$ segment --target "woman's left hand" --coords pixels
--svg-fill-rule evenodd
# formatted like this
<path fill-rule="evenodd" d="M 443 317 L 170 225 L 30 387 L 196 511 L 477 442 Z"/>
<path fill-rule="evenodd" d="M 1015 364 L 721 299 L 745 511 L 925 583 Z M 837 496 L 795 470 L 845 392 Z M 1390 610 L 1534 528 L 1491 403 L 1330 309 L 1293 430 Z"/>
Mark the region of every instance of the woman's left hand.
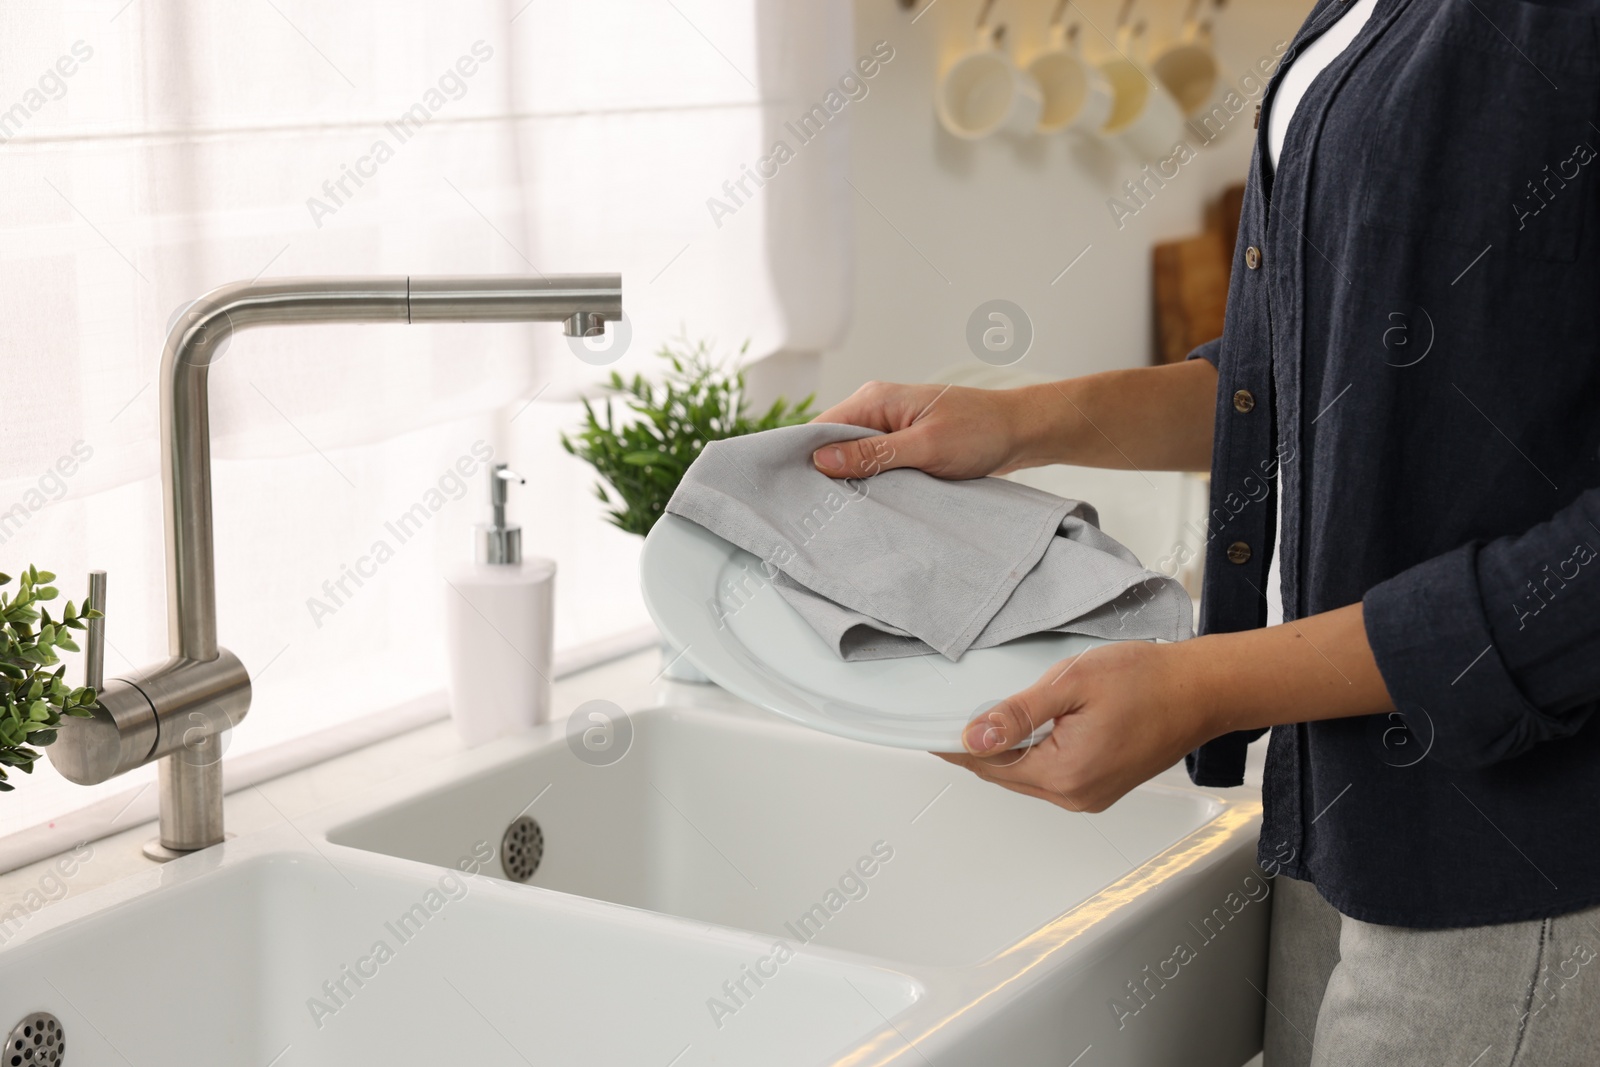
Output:
<path fill-rule="evenodd" d="M 1365 635 L 1362 604 L 1358 603 L 1281 625 L 1240 632 L 1208 635 L 1170 644 L 1131 641 L 1102 645 L 1057 664 L 1031 687 L 999 703 L 968 725 L 963 740 L 970 754 L 939 754 L 992 782 L 1075 811 L 1101 812 L 1136 786 L 1167 769 L 1200 744 L 1228 732 L 1281 724 L 1385 713 L 1395 710 Z M 1031 749 L 1011 749 L 1052 718 L 1053 732 Z"/>
<path fill-rule="evenodd" d="M 1134 641 L 1101 646 L 1056 664 L 1036 684 L 1000 703 L 970 723 L 962 740 L 972 754 L 938 754 L 998 785 L 1077 811 L 1101 812 L 1136 786 L 1175 764 L 1184 754 L 1214 735 L 1201 673 L 1194 670 L 1187 643 L 1161 645 Z M 1054 719 L 1053 732 L 1029 749 L 1011 749 L 1044 722 Z"/>

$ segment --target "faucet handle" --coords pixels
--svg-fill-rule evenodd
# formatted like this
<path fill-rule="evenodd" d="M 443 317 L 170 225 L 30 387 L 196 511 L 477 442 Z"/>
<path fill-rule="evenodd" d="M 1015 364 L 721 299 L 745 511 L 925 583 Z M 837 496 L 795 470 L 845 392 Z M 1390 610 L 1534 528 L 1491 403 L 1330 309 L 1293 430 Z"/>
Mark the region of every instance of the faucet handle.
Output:
<path fill-rule="evenodd" d="M 85 622 L 85 683 L 97 696 L 90 717 L 63 717 L 57 740 L 46 750 L 53 766 L 69 781 L 86 786 L 101 783 L 147 762 L 160 733 L 154 706 L 142 690 L 124 679 L 104 677 L 106 577 L 105 570 L 89 571 L 89 590 L 79 617 Z"/>
<path fill-rule="evenodd" d="M 90 570 L 89 575 L 89 592 L 84 607 L 100 613 L 100 617 L 92 617 L 87 622 L 85 653 L 85 685 L 93 689 L 97 694 L 103 690 L 104 649 L 105 643 L 103 613 L 105 609 L 106 589 L 106 570 Z"/>

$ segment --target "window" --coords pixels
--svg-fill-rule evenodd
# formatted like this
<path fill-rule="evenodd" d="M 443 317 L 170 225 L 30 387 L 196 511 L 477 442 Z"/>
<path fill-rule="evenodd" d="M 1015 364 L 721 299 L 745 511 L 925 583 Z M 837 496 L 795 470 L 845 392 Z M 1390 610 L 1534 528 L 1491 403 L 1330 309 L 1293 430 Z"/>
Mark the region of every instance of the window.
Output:
<path fill-rule="evenodd" d="M 76 600 L 92 566 L 109 571 L 107 674 L 130 670 L 167 654 L 156 379 L 161 341 L 185 303 L 218 284 L 265 275 L 622 272 L 632 342 L 614 369 L 649 371 L 653 349 L 682 330 L 763 353 L 820 348 L 843 328 L 848 283 L 842 130 L 803 148 L 764 186 L 746 185 L 731 214 L 709 205 L 770 151 L 789 115 L 809 108 L 854 61 L 847 5 L 717 0 L 466 3 L 275 3 L 216 7 L 159 3 L 8 5 L 0 25 L 0 292 L 6 295 L 0 361 L 0 571 L 35 563 L 54 570 Z M 211 372 L 219 636 L 255 677 L 253 711 L 229 743 L 230 759 L 436 692 L 443 686 L 441 571 L 471 554 L 470 526 L 484 517 L 483 461 L 490 451 L 530 477 L 512 507 L 529 552 L 558 560 L 557 649 L 627 631 L 647 621 L 637 593 L 637 542 L 603 524 L 589 471 L 559 449 L 558 432 L 577 423 L 577 401 L 608 370 L 576 358 L 555 326 L 346 326 L 257 330 L 235 336 Z M 64 783 L 47 764 L 0 801 L 0 837 L 149 780 L 153 767 L 91 789 Z M 421 501 L 430 518 L 399 534 L 388 525 Z M 466 456 L 475 477 L 452 473 Z"/>

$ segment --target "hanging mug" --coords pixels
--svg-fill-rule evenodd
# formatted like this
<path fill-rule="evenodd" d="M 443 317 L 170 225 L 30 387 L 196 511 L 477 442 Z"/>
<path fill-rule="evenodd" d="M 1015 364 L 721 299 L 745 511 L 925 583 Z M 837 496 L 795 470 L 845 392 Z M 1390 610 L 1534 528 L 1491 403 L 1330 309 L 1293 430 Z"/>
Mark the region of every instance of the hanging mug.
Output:
<path fill-rule="evenodd" d="M 980 21 L 975 45 L 956 59 L 939 80 L 936 97 L 936 111 L 941 124 L 952 135 L 965 140 L 978 140 L 1001 131 L 1024 135 L 1035 131 L 1043 105 L 1043 94 L 1032 76 L 1017 67 L 1001 47 L 1005 26 L 987 27 L 986 18 L 989 6 L 986 2 Z"/>
<path fill-rule="evenodd" d="M 1141 23 L 1121 26 L 1117 32 L 1117 53 L 1097 64 L 1112 89 L 1112 112 L 1099 130 L 1102 136 L 1122 143 L 1139 158 L 1151 161 L 1166 158 L 1183 139 L 1184 119 L 1178 104 L 1147 68 L 1134 57 L 1144 28 Z"/>
<path fill-rule="evenodd" d="M 1065 31 L 1059 21 L 1052 23 L 1048 47 L 1033 58 L 1025 68 L 1042 90 L 1043 105 L 1036 129 L 1043 135 L 1065 130 L 1091 132 L 1100 129 L 1109 117 L 1112 109 L 1112 87 L 1098 68 L 1084 59 L 1079 46 L 1077 25 Z"/>
<path fill-rule="evenodd" d="M 1211 25 L 1209 21 L 1197 21 L 1191 16 L 1186 22 L 1180 37 L 1159 49 L 1152 57 L 1150 66 L 1157 79 L 1172 96 L 1186 119 L 1198 118 L 1207 112 L 1217 103 L 1222 85 L 1221 71 L 1211 38 Z"/>

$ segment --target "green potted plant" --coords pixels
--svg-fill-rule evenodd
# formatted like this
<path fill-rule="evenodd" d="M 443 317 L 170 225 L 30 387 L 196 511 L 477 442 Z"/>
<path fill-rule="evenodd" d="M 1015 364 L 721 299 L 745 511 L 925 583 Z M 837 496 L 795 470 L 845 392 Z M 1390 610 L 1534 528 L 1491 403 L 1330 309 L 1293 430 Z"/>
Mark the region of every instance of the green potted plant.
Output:
<path fill-rule="evenodd" d="M 0 712 L 0 793 L 15 788 L 6 780 L 8 767 L 31 773 L 43 747 L 55 741 L 62 716 L 90 717 L 98 699 L 92 687 L 68 687 L 56 650 L 79 651 L 70 631 L 86 629 L 87 620 L 102 617 L 99 611 L 89 608 L 79 609 L 69 600 L 57 620 L 43 604 L 58 597 L 53 574 L 31 566 L 20 576 L 15 594 L 0 593 Z M 0 573 L 0 588 L 10 584 L 13 577 Z"/>
<path fill-rule="evenodd" d="M 607 387 L 613 395 L 597 406 L 584 400 L 585 424 L 570 437 L 562 435 L 563 448 L 592 465 L 603 480 L 596 485 L 596 495 L 609 506 L 609 521 L 624 531 L 644 536 L 654 526 L 687 470 L 709 442 L 811 421 L 813 395 L 792 406 L 781 396 L 764 413 L 753 417 L 749 411 L 744 374 L 736 364 L 731 371 L 714 359 L 709 342 L 681 340 L 664 345 L 656 355 L 668 364 L 658 383 L 636 374 L 629 381 L 613 370 Z M 674 650 L 664 646 L 665 675 L 678 680 L 707 681 Z M 742 359 L 749 345 L 746 341 L 737 354 Z M 626 412 L 618 419 L 619 402 Z"/>

